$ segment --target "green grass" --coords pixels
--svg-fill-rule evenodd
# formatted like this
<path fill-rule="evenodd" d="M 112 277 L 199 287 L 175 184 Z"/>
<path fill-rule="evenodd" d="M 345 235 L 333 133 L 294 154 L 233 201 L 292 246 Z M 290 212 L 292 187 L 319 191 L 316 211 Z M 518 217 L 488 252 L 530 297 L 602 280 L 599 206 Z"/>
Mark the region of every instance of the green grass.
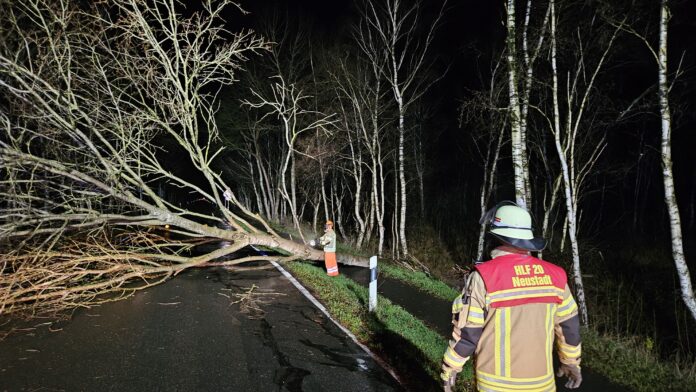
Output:
<path fill-rule="evenodd" d="M 350 245 L 343 242 L 338 237 L 336 247 L 337 253 L 341 253 L 348 254 L 355 256 L 365 257 L 368 258 L 371 256 L 369 252 L 357 249 Z"/>
<path fill-rule="evenodd" d="M 458 291 L 452 288 L 443 282 L 424 273 L 419 271 L 412 271 L 392 265 L 382 263 L 379 267 L 380 271 L 384 273 L 387 277 L 398 280 L 415 287 L 425 292 L 434 296 L 445 300 L 452 301 L 459 295 Z"/>
<path fill-rule="evenodd" d="M 613 382 L 630 388 L 637 391 L 654 391 L 658 390 L 685 391 L 696 391 L 696 363 L 692 363 L 692 371 L 680 371 L 674 362 L 660 361 L 653 349 L 654 342 L 650 339 L 640 341 L 617 336 L 603 335 L 591 329 L 583 329 L 583 364 L 599 373 L 603 374 Z"/>
<path fill-rule="evenodd" d="M 400 307 L 383 297 L 379 297 L 377 310 L 373 313 L 367 312 L 368 290 L 345 276 L 328 277 L 322 269 L 308 263 L 294 262 L 287 264 L 288 269 L 313 292 L 337 321 L 351 331 L 358 339 L 379 354 L 402 375 L 406 375 L 406 384 L 417 384 L 418 390 L 433 389 L 439 384 L 439 376 L 442 357 L 447 346 L 447 341 L 441 335 L 427 327 L 424 323 Z M 472 378 L 471 364 L 467 364 L 460 378 L 460 391 L 470 388 L 464 381 Z M 427 375 L 428 381 L 422 379 L 423 375 Z"/>

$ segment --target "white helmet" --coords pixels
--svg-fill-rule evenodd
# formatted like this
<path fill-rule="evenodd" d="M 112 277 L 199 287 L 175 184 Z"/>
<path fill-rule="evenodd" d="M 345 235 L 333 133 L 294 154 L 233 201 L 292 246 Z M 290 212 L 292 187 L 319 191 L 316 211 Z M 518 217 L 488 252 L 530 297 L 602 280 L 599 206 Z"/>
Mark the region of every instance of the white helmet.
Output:
<path fill-rule="evenodd" d="M 525 209 L 510 201 L 505 201 L 500 203 L 486 213 L 482 218 L 480 224 L 489 223 L 489 232 L 502 241 L 515 247 L 533 251 L 539 251 L 544 249 L 546 243 L 543 238 L 535 238 L 533 234 L 531 216 Z"/>

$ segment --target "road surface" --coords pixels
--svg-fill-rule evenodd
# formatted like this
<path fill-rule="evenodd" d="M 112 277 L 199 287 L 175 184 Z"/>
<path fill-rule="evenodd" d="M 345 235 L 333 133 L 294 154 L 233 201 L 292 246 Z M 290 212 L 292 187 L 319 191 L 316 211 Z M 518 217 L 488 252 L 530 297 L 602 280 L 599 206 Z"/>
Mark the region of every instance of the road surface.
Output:
<path fill-rule="evenodd" d="M 186 272 L 164 284 L 143 291 L 128 299 L 78 311 L 71 320 L 51 325 L 52 329 L 63 329 L 52 333 L 45 325 L 30 333 L 17 333 L 0 342 L 0 391 L 325 391 L 387 391 L 400 389 L 394 379 L 355 344 L 305 298 L 276 270 L 232 272 L 221 269 L 200 269 Z M 252 302 L 232 303 L 240 299 L 237 295 L 256 284 Z"/>

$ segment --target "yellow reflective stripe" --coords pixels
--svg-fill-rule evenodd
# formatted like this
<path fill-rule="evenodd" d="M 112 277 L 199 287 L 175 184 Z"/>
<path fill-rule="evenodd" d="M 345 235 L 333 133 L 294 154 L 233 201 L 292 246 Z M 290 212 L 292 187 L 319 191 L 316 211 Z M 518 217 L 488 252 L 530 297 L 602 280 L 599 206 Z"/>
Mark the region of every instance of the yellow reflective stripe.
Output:
<path fill-rule="evenodd" d="M 563 308 L 567 306 L 571 301 L 574 301 L 574 299 L 571 295 L 564 299 L 562 303 L 559 306 L 559 308 Z"/>
<path fill-rule="evenodd" d="M 449 346 L 444 355 L 443 360 L 448 366 L 455 368 L 461 368 L 465 363 L 467 358 L 464 358 L 457 354 L 455 350 Z"/>
<path fill-rule="evenodd" d="M 462 294 L 460 294 L 460 295 L 456 297 L 452 304 L 452 313 L 460 313 L 464 306 L 462 300 Z"/>
<path fill-rule="evenodd" d="M 551 376 L 553 374 L 546 374 L 541 376 L 528 378 L 518 377 L 514 377 L 502 376 L 496 375 L 482 371 L 477 369 L 476 372 L 477 375 L 485 376 L 490 379 L 494 381 L 503 382 L 535 382 L 540 383 L 546 379 L 546 378 Z"/>
<path fill-rule="evenodd" d="M 497 295 L 508 293 L 513 293 L 523 291 L 535 290 L 539 290 L 543 289 L 552 291 L 560 294 L 559 297 L 563 295 L 564 291 L 555 286 L 543 285 L 545 286 L 533 286 L 518 288 L 507 289 L 501 290 L 495 292 L 491 292 L 488 294 L 492 297 L 499 296 Z"/>
<path fill-rule="evenodd" d="M 560 343 L 559 345 L 561 349 L 565 352 L 579 352 L 581 349 L 581 344 L 580 344 L 576 346 L 569 345 L 565 343 Z"/>
<path fill-rule="evenodd" d="M 581 350 L 581 345 L 575 346 L 571 346 L 566 344 L 561 343 L 559 346 L 561 353 L 567 358 L 575 359 L 576 358 L 580 357 L 582 349 Z"/>
<path fill-rule="evenodd" d="M 486 298 L 488 303 L 492 303 L 512 300 L 530 298 L 536 298 L 553 296 L 559 298 L 557 299 L 562 300 L 563 291 L 554 286 L 539 286 L 537 287 L 529 287 L 513 289 L 501 290 L 491 293 Z"/>
<path fill-rule="evenodd" d="M 496 298 L 491 298 L 491 303 L 493 303 L 513 300 L 517 299 L 532 298 L 549 297 L 550 293 L 546 292 L 542 292 L 544 293 L 533 293 L 511 296 Z M 556 296 L 559 298 L 560 300 L 560 296 Z"/>
<path fill-rule="evenodd" d="M 568 297 L 572 300 L 569 303 L 564 306 L 560 306 L 557 310 L 557 315 L 558 317 L 562 317 L 570 314 L 573 312 L 577 309 L 577 305 L 575 301 L 574 301 L 572 297 Z"/>
<path fill-rule="evenodd" d="M 495 390 L 501 390 L 505 391 L 510 390 L 535 391 L 544 391 L 549 389 L 549 386 L 554 386 L 555 384 L 553 373 L 549 373 L 543 376 L 531 379 L 527 378 L 518 378 L 495 376 L 484 372 L 476 371 L 476 379 L 478 386 L 482 386 L 487 388 L 491 388 Z"/>
<path fill-rule="evenodd" d="M 494 352 L 495 374 L 500 376 L 502 371 L 501 366 L 501 354 L 502 350 L 501 343 L 501 334 L 502 336 L 501 327 L 501 317 L 502 311 L 495 311 L 495 339 Z"/>
<path fill-rule="evenodd" d="M 478 313 L 483 314 L 484 310 L 482 308 L 474 306 L 470 306 L 470 312 L 474 312 Z"/>
<path fill-rule="evenodd" d="M 505 376 L 511 376 L 511 326 L 512 322 L 511 312 L 511 308 L 507 307 L 509 308 L 504 308 L 504 316 L 505 326 L 504 324 L 505 342 L 504 346 L 505 352 L 505 358 L 504 364 L 505 368 L 503 374 Z"/>
<path fill-rule="evenodd" d="M 576 359 L 580 357 L 581 356 L 581 352 L 576 352 L 578 353 L 571 354 L 564 352 L 563 352 L 562 356 L 566 359 Z"/>
<path fill-rule="evenodd" d="M 490 388 L 495 391 L 518 391 L 537 392 L 541 392 L 550 390 L 550 387 L 555 386 L 553 378 L 543 384 L 529 385 L 516 385 L 504 384 L 492 382 L 487 381 L 481 378 L 477 377 L 477 382 L 478 386 L 486 388 Z"/>
<path fill-rule="evenodd" d="M 511 353 L 510 346 L 511 324 L 511 308 L 503 308 L 496 311 L 495 318 L 495 351 L 494 358 L 496 375 L 505 376 L 510 376 L 511 361 L 510 359 Z"/>
<path fill-rule="evenodd" d="M 543 388 L 525 389 L 518 389 L 514 391 L 535 392 L 556 392 L 555 385 L 551 385 Z M 511 390 L 507 388 L 502 388 L 496 387 L 495 389 L 491 389 L 491 387 L 480 385 L 477 385 L 477 390 L 480 392 L 507 392 Z"/>
<path fill-rule="evenodd" d="M 547 372 L 550 373 L 552 372 L 552 355 L 548 355 L 553 352 L 553 339 L 551 338 L 554 334 L 554 327 L 552 321 L 552 314 L 554 313 L 552 304 L 547 304 L 547 309 L 545 317 L 545 327 L 546 340 L 545 344 L 547 356 L 546 360 L 547 364 Z"/>
<path fill-rule="evenodd" d="M 483 324 L 484 322 L 484 313 L 483 309 L 478 307 L 472 306 L 469 307 L 469 312 L 467 317 L 467 321 L 474 324 Z"/>
<path fill-rule="evenodd" d="M 482 317 L 478 317 L 470 313 L 468 316 L 467 321 L 467 322 L 472 324 L 483 325 L 484 321 L 485 321 Z"/>

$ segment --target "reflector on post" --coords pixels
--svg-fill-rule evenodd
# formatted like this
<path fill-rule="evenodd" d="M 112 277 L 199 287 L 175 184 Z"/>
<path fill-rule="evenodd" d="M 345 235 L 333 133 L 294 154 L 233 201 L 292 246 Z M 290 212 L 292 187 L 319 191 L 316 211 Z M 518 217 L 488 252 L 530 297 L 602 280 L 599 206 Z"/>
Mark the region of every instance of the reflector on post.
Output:
<path fill-rule="evenodd" d="M 377 305 L 377 256 L 372 256 L 369 263 L 370 271 L 369 294 L 369 311 L 373 312 Z"/>

